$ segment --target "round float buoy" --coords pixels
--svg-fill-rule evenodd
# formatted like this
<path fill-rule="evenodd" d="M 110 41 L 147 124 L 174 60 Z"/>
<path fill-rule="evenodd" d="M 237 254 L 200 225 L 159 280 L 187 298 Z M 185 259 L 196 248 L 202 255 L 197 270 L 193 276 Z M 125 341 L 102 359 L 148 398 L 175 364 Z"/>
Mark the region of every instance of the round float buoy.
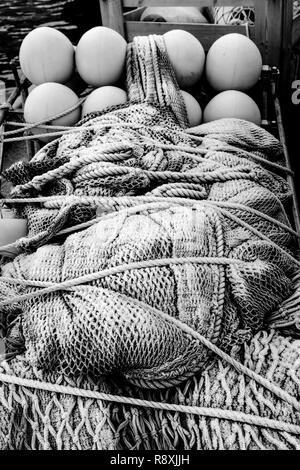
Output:
<path fill-rule="evenodd" d="M 78 107 L 64 116 L 55 119 L 51 119 L 52 117 L 69 109 L 78 103 L 78 97 L 71 89 L 64 85 L 52 82 L 42 84 L 33 89 L 26 100 L 24 107 L 24 118 L 27 123 L 34 123 L 42 121 L 46 121 L 48 124 L 60 126 L 72 126 L 79 121 L 81 113 L 81 107 Z M 47 131 L 38 127 L 30 130 L 36 134 L 51 132 L 51 130 Z M 48 142 L 57 137 L 43 137 L 41 140 Z"/>
<path fill-rule="evenodd" d="M 75 59 L 76 57 L 76 65 L 78 72 L 84 81 L 90 85 L 97 87 L 114 84 L 121 78 L 125 64 L 126 52 L 126 41 L 119 33 L 109 28 L 99 26 L 91 29 L 82 36 L 76 48 Z"/>
<path fill-rule="evenodd" d="M 197 100 L 190 94 L 183 90 L 181 90 L 181 91 L 186 108 L 189 123 L 190 127 L 194 127 L 200 125 L 202 120 L 202 111 L 200 106 Z"/>
<path fill-rule="evenodd" d="M 141 16 L 141 21 L 149 22 L 153 21 L 157 22 L 157 21 L 177 23 L 208 23 L 208 21 L 200 11 L 197 7 L 150 7 L 145 9 Z"/>
<path fill-rule="evenodd" d="M 182 30 L 173 30 L 164 34 L 164 39 L 168 55 L 176 76 L 179 86 L 183 88 L 189 87 L 197 83 L 203 74 L 205 62 L 205 52 L 200 42 L 191 34 Z"/>
<path fill-rule="evenodd" d="M 125 91 L 117 87 L 111 86 L 105 86 L 99 88 L 95 90 L 88 96 L 83 105 L 82 112 L 82 117 L 83 117 L 90 113 L 95 112 L 102 111 L 109 107 L 119 105 L 127 102 L 127 95 Z"/>
<path fill-rule="evenodd" d="M 253 41 L 247 37 L 236 33 L 225 35 L 214 42 L 207 54 L 206 67 L 206 74 L 208 82 L 216 91 L 234 90 L 247 90 L 253 87 L 259 79 L 262 68 L 262 58 L 259 50 Z"/>
<path fill-rule="evenodd" d="M 21 45 L 19 53 L 20 66 L 24 74 L 32 83 L 37 85 L 47 82 L 53 82 L 64 83 L 69 80 L 74 71 L 75 63 L 74 58 L 75 54 L 73 46 L 69 39 L 62 33 L 54 28 L 48 27 L 38 27 L 27 34 Z"/>
<path fill-rule="evenodd" d="M 7 245 L 13 244 L 19 239 L 25 237 L 27 234 L 27 220 L 15 218 L 15 215 L 9 210 L 1 209 L 0 228 L 0 256 L 11 257 L 15 257 L 18 253 L 17 249 L 13 247 L 7 247 Z"/>
<path fill-rule="evenodd" d="M 204 122 L 208 122 L 224 118 L 237 118 L 252 122 L 258 125 L 261 125 L 261 114 L 259 108 L 252 98 L 251 98 L 246 94 L 242 92 L 234 90 L 231 90 L 222 92 L 214 97 L 207 105 L 204 111 Z"/>

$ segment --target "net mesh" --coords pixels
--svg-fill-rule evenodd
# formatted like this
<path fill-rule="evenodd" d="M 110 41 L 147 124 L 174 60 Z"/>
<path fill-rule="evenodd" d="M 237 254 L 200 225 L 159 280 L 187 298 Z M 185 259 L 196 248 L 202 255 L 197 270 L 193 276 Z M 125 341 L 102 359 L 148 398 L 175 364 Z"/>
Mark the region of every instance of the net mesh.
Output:
<path fill-rule="evenodd" d="M 56 292 L 26 301 L 22 311 L 22 335 L 25 339 L 27 355 L 33 363 L 46 370 L 58 370 L 72 377 L 81 373 L 97 375 L 120 373 L 137 382 L 139 376 L 144 386 L 146 380 L 152 386 L 167 386 L 176 379 L 180 381 L 207 362 L 208 351 L 193 342 L 180 330 L 162 319 L 153 309 L 159 310 L 179 319 L 228 351 L 241 344 L 263 326 L 265 317 L 291 292 L 294 267 L 283 253 L 245 232 L 235 234 L 224 218 L 211 208 L 182 208 L 174 206 L 166 210 L 143 211 L 133 215 L 122 213 L 100 222 L 83 232 L 73 234 L 61 245 L 54 244 L 41 247 L 32 255 L 20 255 L 15 261 L 4 266 L 2 271 L 3 277 L 27 279 L 40 282 L 62 282 L 124 265 L 124 270 L 87 284 L 74 287 L 71 292 Z M 237 263 L 220 265 L 208 261 L 203 264 L 191 264 L 190 258 L 219 258 L 224 256 Z M 167 266 L 150 266 L 149 261 L 171 259 Z M 130 263 L 145 263 L 138 269 L 130 269 Z M 176 259 L 187 260 L 177 266 Z M 14 295 L 20 291 L 16 285 Z M 2 315 L 7 315 L 3 306 Z M 225 242 L 229 238 L 231 246 Z"/>
<path fill-rule="evenodd" d="M 181 385 L 161 391 L 139 390 L 123 383 L 103 377 L 99 380 L 77 378 L 73 379 L 53 373 L 46 374 L 35 368 L 21 356 L 12 361 L 2 364 L 0 372 L 28 379 L 32 379 L 123 396 L 140 398 L 156 402 L 173 403 L 211 409 L 217 413 L 214 417 L 160 410 L 114 403 L 109 401 L 95 400 L 58 393 L 35 390 L 14 385 L 1 384 L 0 423 L 0 449 L 19 450 L 23 449 L 86 450 L 92 449 L 121 450 L 236 450 L 299 450 L 299 413 L 291 406 L 237 372 L 225 362 L 216 359 L 199 375 L 195 375 Z M 266 377 L 299 399 L 299 354 L 300 348 L 299 341 L 283 337 L 273 332 L 259 332 L 245 348 L 244 353 L 240 359 L 253 370 Z M 279 429 L 273 428 L 274 424 L 249 422 L 249 418 L 254 420 L 260 417 L 275 420 Z M 228 419 L 217 415 L 219 409 L 237 413 Z"/>

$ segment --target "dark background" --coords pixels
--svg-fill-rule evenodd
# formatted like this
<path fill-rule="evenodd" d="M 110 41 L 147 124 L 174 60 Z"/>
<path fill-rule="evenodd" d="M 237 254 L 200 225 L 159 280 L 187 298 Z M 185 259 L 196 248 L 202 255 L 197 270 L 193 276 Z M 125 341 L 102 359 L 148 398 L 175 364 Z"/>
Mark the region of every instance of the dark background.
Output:
<path fill-rule="evenodd" d="M 12 84 L 10 79 L 11 77 L 7 64 L 11 58 L 18 55 L 19 48 L 22 41 L 25 36 L 30 30 L 39 25 L 45 25 L 55 27 L 68 36 L 72 42 L 77 43 L 82 34 L 92 27 L 101 24 L 101 18 L 99 4 L 99 0 L 0 0 L 0 80 L 4 80 L 8 85 Z"/>

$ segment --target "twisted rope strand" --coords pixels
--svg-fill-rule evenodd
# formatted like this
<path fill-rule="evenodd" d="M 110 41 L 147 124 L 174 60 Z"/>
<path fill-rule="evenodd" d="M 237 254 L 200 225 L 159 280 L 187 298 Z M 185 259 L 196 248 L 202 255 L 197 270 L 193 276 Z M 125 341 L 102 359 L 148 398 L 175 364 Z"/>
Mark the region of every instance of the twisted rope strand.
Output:
<path fill-rule="evenodd" d="M 247 168 L 231 170 L 225 169 L 217 171 L 212 171 L 205 173 L 201 172 L 187 172 L 183 173 L 174 171 L 154 171 L 111 164 L 112 165 L 90 170 L 82 176 L 77 176 L 72 180 L 77 183 L 88 177 L 92 179 L 96 177 L 99 178 L 126 175 L 132 174 L 133 170 L 137 174 L 148 177 L 150 181 L 161 182 L 179 181 L 180 182 L 184 181 L 196 183 L 207 183 L 219 181 L 222 182 L 241 179 L 256 179 L 254 172 Z M 76 158 L 74 161 L 66 163 L 63 168 L 59 167 L 44 174 L 34 177 L 30 182 L 14 187 L 13 194 L 21 191 L 25 191 L 33 189 L 38 190 L 44 185 L 56 178 L 60 178 L 65 176 L 66 168 L 71 170 L 73 166 L 76 168 Z"/>
<path fill-rule="evenodd" d="M 291 176 L 295 177 L 295 172 L 289 168 L 268 160 L 256 154 L 254 154 L 244 149 L 239 149 L 239 151 L 243 154 L 243 158 L 248 157 L 258 162 L 258 163 L 267 164 L 276 169 L 282 171 L 284 171 Z M 236 153 L 236 149 L 235 147 L 228 144 L 222 148 L 217 146 L 215 148 L 210 148 L 210 150 L 222 151 L 227 152 L 232 152 Z"/>
<path fill-rule="evenodd" d="M 14 385 L 34 389 L 91 399 L 111 402 L 140 407 L 146 407 L 152 409 L 196 415 L 205 417 L 209 417 L 244 423 L 276 430 L 283 431 L 298 435 L 300 434 L 300 426 L 281 421 L 230 410 L 182 405 L 171 404 L 119 396 L 81 389 L 75 387 L 59 385 L 30 379 L 21 378 L 0 373 L 0 382 L 8 383 Z"/>
<path fill-rule="evenodd" d="M 246 264 L 246 262 L 237 259 L 210 257 L 188 257 L 186 258 L 171 258 L 147 260 L 138 262 L 120 265 L 97 272 L 86 275 L 59 283 L 54 283 L 50 286 L 35 292 L 12 297 L 12 298 L 0 301 L 0 307 L 2 306 L 11 304 L 37 297 L 53 292 L 64 290 L 67 288 L 73 287 L 97 280 L 108 276 L 117 274 L 132 270 L 174 265 L 193 264 L 213 264 L 217 265 L 238 264 Z M 26 285 L 26 280 L 13 278 L 4 278 L 0 277 L 0 281 L 10 282 L 14 284 Z"/>
<path fill-rule="evenodd" d="M 274 242 L 268 237 L 263 234 L 258 230 L 238 217 L 237 217 L 228 211 L 224 209 L 220 209 L 221 213 L 225 216 L 236 222 L 238 224 L 243 226 L 254 234 L 268 243 L 280 251 L 288 258 L 297 266 L 300 267 L 300 261 L 295 258 L 289 253 L 277 244 Z"/>
<path fill-rule="evenodd" d="M 280 251 L 292 261 L 296 266 L 300 267 L 300 262 L 289 253 L 262 233 L 240 218 L 221 208 L 229 207 L 246 210 L 260 216 L 286 230 L 299 239 L 300 237 L 298 233 L 294 231 L 289 227 L 259 211 L 240 204 L 232 203 L 224 203 L 216 201 L 199 201 L 175 198 L 160 198 L 156 197 L 148 199 L 150 203 L 157 200 L 157 203 L 168 200 L 177 204 L 181 202 L 183 203 L 192 205 L 199 204 L 210 206 L 219 206 L 220 211 L 225 216 L 238 224 L 251 231 L 260 238 L 266 241 Z M 32 201 L 39 202 L 58 201 L 62 200 L 65 205 L 68 197 L 59 196 L 61 197 L 54 197 L 27 198 L 21 199 L 3 199 L 1 203 L 17 203 L 34 202 Z M 142 196 L 142 197 L 109 198 L 111 204 L 110 206 L 116 202 L 124 201 L 124 204 L 128 204 L 131 199 L 136 203 L 141 200 L 145 201 L 146 197 Z M 98 203 L 95 201 L 106 201 L 106 198 L 97 198 L 85 196 L 81 197 L 71 196 L 71 200 L 74 204 L 77 199 L 81 202 L 88 201 Z M 91 226 L 103 218 L 100 217 L 79 225 L 81 229 Z M 55 235 L 65 234 L 77 230 L 77 226 L 74 226 L 59 232 Z M 7 250 L 17 246 L 17 242 L 1 247 L 2 250 Z M 104 217 L 111 217 L 115 214 L 109 214 Z M 139 211 L 141 210 L 138 206 L 135 210 Z"/>
<path fill-rule="evenodd" d="M 86 99 L 86 98 L 87 97 L 81 98 L 73 105 L 68 108 L 45 119 L 38 121 L 34 123 L 25 123 L 24 128 L 8 131 L 3 132 L 2 135 L 5 136 L 10 135 L 14 135 L 26 130 L 29 130 L 52 121 L 60 118 L 72 112 L 81 106 Z M 7 139 L 4 141 L 15 141 L 12 139 Z M 46 134 L 47 137 L 50 134 Z"/>
<path fill-rule="evenodd" d="M 8 126 L 12 126 L 21 128 L 23 129 L 19 129 L 19 132 L 23 131 L 25 132 L 28 128 L 28 127 L 32 125 L 33 124 L 19 122 L 13 121 L 6 121 L 6 125 Z M 71 130 L 75 128 L 72 126 L 66 126 L 52 125 L 40 124 L 39 127 L 43 129 L 56 130 Z"/>
<path fill-rule="evenodd" d="M 88 202 L 109 208 L 115 207 L 115 204 L 119 204 L 128 205 L 137 204 L 137 206 L 134 210 L 138 212 L 143 209 L 138 204 L 144 204 L 147 210 L 147 204 L 155 204 L 154 208 L 161 203 L 165 203 L 169 205 L 162 207 L 167 209 L 171 204 L 206 205 L 243 210 L 258 216 L 285 230 L 294 236 L 300 239 L 300 234 L 294 230 L 289 226 L 258 210 L 241 203 L 226 202 L 209 200 L 197 200 L 186 198 L 151 196 L 125 196 L 117 197 L 75 196 L 41 196 L 33 198 L 5 198 L 0 200 L 0 205 L 11 204 L 46 203 L 51 202 L 55 203 L 48 207 L 55 208 L 60 207 L 62 203 L 81 203 Z M 73 227 L 69 227 L 59 232 L 59 234 L 70 231 L 74 231 L 78 227 L 84 227 L 95 223 L 96 219 L 91 220 Z M 114 214 L 108 214 L 109 218 Z"/>
<path fill-rule="evenodd" d="M 242 204 L 231 203 L 215 201 L 204 201 L 198 200 L 193 202 L 196 204 L 201 204 L 204 206 L 213 206 L 243 210 L 258 216 L 276 225 L 300 240 L 300 235 L 290 227 L 279 221 L 259 211 Z M 157 197 L 159 198 L 148 198 L 152 201 L 147 204 L 146 202 L 144 206 L 139 206 L 131 208 L 120 209 L 118 212 L 120 214 L 124 211 L 128 211 L 129 215 L 155 209 L 165 210 L 171 207 L 171 203 L 178 204 L 177 198 L 171 198 L 167 197 L 163 198 Z M 114 212 L 107 214 L 77 225 L 69 227 L 60 231 L 56 235 L 58 236 L 78 231 L 89 227 L 99 222 L 99 221 L 114 217 Z M 170 203 L 159 208 L 160 201 L 166 199 L 170 201 Z M 157 203 L 151 204 L 153 199 L 158 199 Z"/>
<path fill-rule="evenodd" d="M 13 142 L 25 140 L 32 140 L 47 137 L 57 137 L 74 133 L 81 132 L 88 130 L 98 130 L 102 128 L 112 127 L 119 128 L 128 128 L 134 132 L 141 139 L 147 142 L 154 144 L 159 148 L 166 150 L 175 150 L 195 154 L 199 153 L 203 154 L 207 153 L 208 149 L 189 146 L 182 146 L 162 144 L 153 139 L 134 130 L 135 126 L 138 130 L 143 129 L 147 130 L 147 126 L 135 125 L 131 123 L 113 123 L 109 121 L 107 123 L 101 124 L 95 124 L 79 125 L 79 127 L 55 126 L 46 126 L 52 129 L 61 129 L 54 132 L 23 136 L 14 138 L 4 139 L 4 142 Z M 294 176 L 294 172 L 289 168 L 271 161 L 262 157 L 247 151 L 243 149 L 242 151 L 246 157 L 247 156 L 255 161 L 268 165 L 280 171 L 283 171 L 287 174 Z M 56 119 L 61 116 L 58 115 L 48 119 L 34 124 L 27 124 L 23 130 L 29 130 L 32 128 L 43 125 L 52 120 Z M 232 151 L 237 149 L 227 144 L 223 147 L 218 147 L 214 150 L 223 151 Z M 177 133 L 191 138 L 195 140 L 197 137 L 187 132 L 176 130 Z M 4 136 L 14 134 L 21 132 L 21 128 L 16 130 L 3 133 Z M 162 133 L 165 129 L 160 126 L 153 126 L 152 129 Z M 202 143 L 203 139 L 198 138 Z M 82 104 L 81 102 L 75 109 Z"/>
<path fill-rule="evenodd" d="M 15 191 L 33 189 L 40 189 L 43 185 L 56 179 L 62 178 L 85 165 L 92 163 L 99 160 L 99 154 L 95 155 L 89 155 L 85 153 L 83 155 L 77 156 L 58 168 L 53 169 L 42 175 L 35 176 L 30 182 L 15 187 Z M 107 154 L 118 154 L 112 160 L 120 159 L 119 153 L 120 154 L 128 152 L 134 148 L 128 144 L 120 143 L 122 144 L 109 144 L 103 145 L 102 152 L 104 161 L 108 161 Z M 122 167 L 114 166 L 112 163 L 111 168 L 106 168 L 106 172 L 114 174 L 113 168 L 120 168 L 120 174 L 122 174 Z M 124 170 L 123 173 L 127 173 Z"/>
<path fill-rule="evenodd" d="M 223 351 L 217 346 L 183 322 L 153 307 L 149 307 L 145 302 L 133 300 L 137 305 L 143 305 L 146 309 L 146 307 L 170 323 L 175 325 L 187 334 L 199 341 L 200 343 L 226 362 L 233 367 L 240 373 L 247 376 L 252 379 L 257 383 L 291 405 L 295 410 L 300 411 L 300 402 L 284 390 L 283 390 L 268 379 L 260 375 L 242 364 Z"/>
<path fill-rule="evenodd" d="M 241 374 L 246 375 L 264 388 L 268 390 L 272 393 L 292 406 L 295 410 L 300 411 L 300 402 L 296 399 L 266 378 L 261 376 L 257 373 L 240 363 L 221 350 L 215 345 L 181 321 L 161 311 L 147 305 L 147 308 L 158 314 L 167 321 L 177 326 L 184 332 L 193 337 L 210 350 L 237 370 Z M 0 374 L 0 380 L 5 382 L 18 384 L 22 386 L 29 386 L 33 385 L 33 388 L 43 387 L 40 389 L 61 393 L 74 394 L 80 396 L 98 399 L 102 399 L 103 395 L 96 392 L 88 391 L 81 389 L 75 389 L 72 387 L 68 390 L 58 385 L 14 377 L 6 374 Z M 124 403 L 124 397 L 109 395 L 104 395 L 108 401 L 115 401 Z M 126 398 L 128 404 L 136 404 L 140 401 L 136 399 Z M 176 410 L 181 411 L 177 407 L 182 405 L 171 405 L 163 403 L 164 406 L 176 406 Z M 191 411 L 198 410 L 198 407 L 192 407 Z M 157 402 L 154 402 L 153 407 L 157 407 Z M 188 412 L 185 405 L 183 412 Z M 144 301 L 138 303 L 144 305 Z M 146 402 L 147 404 L 152 402 Z"/>

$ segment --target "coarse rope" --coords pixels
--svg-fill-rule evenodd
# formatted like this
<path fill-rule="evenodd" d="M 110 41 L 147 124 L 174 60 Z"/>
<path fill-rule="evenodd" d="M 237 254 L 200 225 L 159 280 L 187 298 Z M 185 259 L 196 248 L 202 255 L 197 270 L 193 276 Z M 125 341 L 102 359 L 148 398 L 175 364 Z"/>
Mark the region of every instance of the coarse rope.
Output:
<path fill-rule="evenodd" d="M 244 204 L 239 204 L 215 201 L 199 201 L 175 198 L 160 198 L 161 202 L 158 201 L 159 198 L 153 197 L 148 200 L 153 203 L 169 203 L 181 204 L 179 203 L 194 205 L 199 204 L 206 206 L 213 206 L 218 207 L 220 213 L 242 226 L 270 244 L 280 251 L 297 266 L 300 267 L 300 261 L 295 258 L 289 253 L 261 232 L 248 223 L 244 221 L 239 217 L 226 210 L 227 208 L 231 208 L 239 210 L 245 210 L 261 217 L 284 229 L 292 235 L 299 238 L 299 234 L 286 225 L 272 218 L 261 212 L 243 205 Z M 40 202 L 55 201 L 61 201 L 65 207 L 68 197 L 58 196 L 51 197 L 46 197 L 14 199 L 3 199 L 1 204 L 36 202 Z M 88 201 L 105 200 L 108 198 L 97 198 L 85 196 L 69 196 L 71 202 L 74 203 L 78 200 L 78 202 Z M 117 198 L 110 198 L 109 199 L 110 203 L 120 200 L 127 204 L 131 197 Z M 97 218 L 81 225 L 81 228 L 85 228 L 98 222 L 100 219 Z M 140 201 L 145 202 L 145 196 L 132 198 L 134 203 L 136 204 Z M 6 250 L 17 246 L 17 242 L 1 247 L 2 250 Z M 140 212 L 144 208 L 137 206 L 131 213 Z M 57 236 L 61 234 L 69 233 L 68 229 L 57 233 Z M 110 217 L 114 214 L 109 214 L 103 217 Z M 77 231 L 77 225 L 73 229 Z"/>
<path fill-rule="evenodd" d="M 58 385 L 45 382 L 41 382 L 36 380 L 21 378 L 0 373 L 0 382 L 33 389 L 40 390 L 91 399 L 112 402 L 139 407 L 144 407 L 152 409 L 191 414 L 206 417 L 216 418 L 258 426 L 298 435 L 300 434 L 300 426 L 281 421 L 230 410 L 226 410 L 218 408 L 211 408 L 172 404 L 165 403 L 119 396 L 81 389 L 75 387 Z"/>
<path fill-rule="evenodd" d="M 140 269 L 176 265 L 189 264 L 205 264 L 226 265 L 247 264 L 247 262 L 235 258 L 217 257 L 187 257 L 185 258 L 169 258 L 148 260 L 120 265 L 93 273 L 82 276 L 59 283 L 53 283 L 48 287 L 46 287 L 38 291 L 25 294 L 19 296 L 15 295 L 7 300 L 0 301 L 0 307 L 6 305 L 12 304 L 58 291 L 64 290 L 109 276 L 121 273 L 128 271 Z M 26 280 L 13 278 L 0 277 L 0 281 L 15 284 L 24 285 L 28 285 Z M 31 286 L 34 281 L 30 281 Z"/>
<path fill-rule="evenodd" d="M 278 430 L 287 431 L 291 433 L 300 434 L 300 426 L 290 424 L 279 421 L 235 411 L 193 406 L 180 405 L 156 402 L 127 397 L 106 394 L 74 387 L 64 386 L 46 382 L 41 382 L 37 380 L 27 379 L 0 373 L 0 381 L 14 385 L 57 393 L 66 394 L 88 398 L 151 408 L 199 415 L 204 416 L 216 417 L 222 419 L 237 421 Z M 300 411 L 300 402 L 278 386 L 242 364 L 224 352 L 211 342 L 184 323 L 157 309 L 150 307 L 151 310 L 159 314 L 167 321 L 174 324 L 187 334 L 198 340 L 199 342 L 233 367 L 240 373 L 247 376 L 266 389 L 293 407 L 296 411 Z"/>
<path fill-rule="evenodd" d="M 190 203 L 190 205 L 217 206 L 215 207 L 234 209 L 248 212 L 261 218 L 281 228 L 292 235 L 294 237 L 300 239 L 300 234 L 287 225 L 271 217 L 264 213 L 244 204 L 218 201 L 205 201 L 201 200 L 197 201 L 171 197 L 139 197 L 135 196 L 134 199 L 135 203 L 139 203 L 141 199 L 145 204 L 134 207 L 122 209 L 118 209 L 118 213 L 120 214 L 124 211 L 126 211 L 128 215 L 138 213 L 146 212 L 153 209 L 160 210 L 166 209 L 172 206 L 172 204 Z M 114 212 L 110 212 L 110 213 L 70 227 L 61 230 L 57 232 L 56 236 L 64 235 L 70 233 L 87 228 L 97 223 L 101 220 L 104 220 L 108 218 L 114 217 Z M 110 204 L 107 209 L 112 209 L 112 204 Z M 123 198 L 114 198 L 119 200 Z M 105 203 L 103 203 L 104 209 L 105 207 Z M 110 197 L 109 199 L 115 199 Z M 113 209 L 116 210 L 115 206 Z"/>
<path fill-rule="evenodd" d="M 22 136 L 14 138 L 3 139 L 3 142 L 9 143 L 13 142 L 31 140 L 48 137 L 56 137 L 88 131 L 97 130 L 115 127 L 118 128 L 128 128 L 132 131 L 136 126 L 137 130 L 142 128 L 147 129 L 147 127 L 132 124 L 132 123 L 95 124 L 83 125 L 79 122 L 77 127 L 51 126 L 44 126 L 48 129 L 60 129 L 54 132 L 50 132 L 39 134 Z M 193 154 L 206 154 L 208 150 L 200 147 L 173 145 L 164 144 L 160 143 L 156 140 L 144 135 L 140 134 L 135 131 L 140 140 L 154 144 L 155 146 L 164 150 L 175 150 L 192 154 L 189 158 L 193 158 L 197 161 L 204 161 L 202 160 L 197 160 Z M 243 148 L 242 152 L 244 156 L 258 162 L 269 166 L 277 170 L 282 171 L 291 176 L 294 176 L 294 172 L 289 168 L 266 159 L 260 156 L 247 151 Z M 202 139 L 198 137 L 198 139 L 191 133 L 192 129 L 189 129 L 190 132 L 181 130 L 182 131 L 176 131 L 180 134 L 191 137 L 194 140 L 198 140 L 202 142 Z M 231 151 L 236 152 L 236 148 L 227 144 L 224 148 L 219 146 L 214 150 L 223 151 Z M 49 120 L 32 124 L 26 126 L 25 131 L 50 121 L 49 117 L 48 119 Z M 13 133 L 18 133 L 23 129 L 14 131 L 8 131 L 2 134 L 4 136 Z M 158 131 L 163 131 L 163 128 L 159 126 L 155 126 L 151 128 Z M 45 146 L 40 151 L 45 151 Z M 50 119 L 56 119 L 54 117 Z"/>
<path fill-rule="evenodd" d="M 1 205 L 10 204 L 45 203 L 45 207 L 52 208 L 59 208 L 62 204 L 85 203 L 85 202 L 101 206 L 108 209 L 116 209 L 118 204 L 126 206 L 138 205 L 129 209 L 138 212 L 154 208 L 157 209 L 164 209 L 170 207 L 171 204 L 204 205 L 235 209 L 249 212 L 260 217 L 285 230 L 295 237 L 300 238 L 300 234 L 287 225 L 260 211 L 244 204 L 223 201 L 203 200 L 196 201 L 190 198 L 147 196 L 123 196 L 109 197 L 101 196 L 97 197 L 93 196 L 56 196 L 42 196 L 30 198 L 6 198 L 0 199 L 0 211 Z M 77 230 L 78 227 L 85 228 L 96 223 L 101 218 L 88 221 L 78 225 L 61 230 L 58 234 L 71 232 Z M 113 212 L 104 217 L 114 217 Z"/>
<path fill-rule="evenodd" d="M 69 114 L 81 106 L 86 99 L 86 97 L 82 98 L 80 98 L 75 104 L 58 113 L 56 113 L 50 116 L 45 119 L 43 119 L 34 123 L 25 123 L 23 129 L 22 128 L 14 130 L 2 132 L 2 136 L 6 136 L 13 135 L 17 134 L 23 131 L 27 131 L 41 125 L 46 124 L 52 121 L 60 118 L 65 116 Z M 22 139 L 26 141 L 25 136 L 22 136 Z"/>
<path fill-rule="evenodd" d="M 256 176 L 254 171 L 249 169 L 244 170 L 244 171 L 237 169 L 229 171 L 225 169 L 222 169 L 205 173 L 201 172 L 189 172 L 184 173 L 173 171 L 156 171 L 140 169 L 135 168 L 135 174 L 147 177 L 153 182 L 182 182 L 183 180 L 187 182 L 200 183 L 224 182 L 233 180 L 254 179 Z M 120 166 L 111 164 L 105 167 L 91 170 L 87 173 L 91 178 L 97 177 L 120 176 L 125 176 L 132 173 L 132 167 Z M 42 185 L 55 179 L 61 172 L 60 168 L 50 171 L 45 175 L 35 177 L 28 183 L 15 187 L 15 192 L 22 191 L 26 191 L 32 189 L 40 189 Z M 68 172 L 78 167 L 78 164 L 75 160 L 66 164 Z M 77 176 L 73 181 L 79 183 L 83 177 Z"/>

